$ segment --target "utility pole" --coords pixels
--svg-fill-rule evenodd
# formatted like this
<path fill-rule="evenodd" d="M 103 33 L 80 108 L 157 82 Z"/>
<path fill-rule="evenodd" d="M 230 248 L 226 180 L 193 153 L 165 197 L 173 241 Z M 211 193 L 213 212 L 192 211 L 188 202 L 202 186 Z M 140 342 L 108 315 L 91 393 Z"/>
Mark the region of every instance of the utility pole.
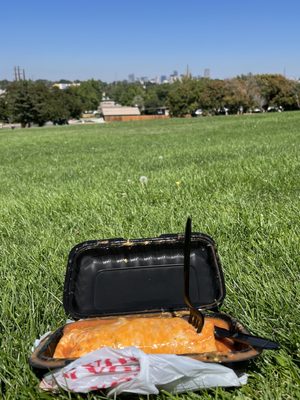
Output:
<path fill-rule="evenodd" d="M 25 70 L 24 68 L 21 70 L 20 66 L 15 66 L 14 69 L 14 75 L 15 81 L 25 80 L 26 79 L 25 76 Z"/>

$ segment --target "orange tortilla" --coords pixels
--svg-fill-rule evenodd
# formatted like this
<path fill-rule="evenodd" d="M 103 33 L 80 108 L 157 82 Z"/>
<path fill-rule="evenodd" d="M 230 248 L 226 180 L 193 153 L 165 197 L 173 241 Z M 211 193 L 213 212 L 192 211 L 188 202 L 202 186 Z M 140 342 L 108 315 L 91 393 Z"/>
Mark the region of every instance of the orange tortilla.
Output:
<path fill-rule="evenodd" d="M 178 317 L 171 318 L 161 317 L 146 318 L 142 317 L 136 318 L 130 318 L 120 317 L 113 319 L 97 319 L 74 322 L 65 326 L 63 336 L 57 346 L 54 354 L 54 358 L 77 358 L 97 349 L 107 346 L 117 349 L 121 349 L 128 346 L 134 346 L 149 354 L 188 354 L 197 353 L 228 352 L 231 344 L 224 341 L 217 341 L 214 336 L 214 325 L 226 328 L 227 324 L 222 320 L 211 318 L 205 318 L 205 323 L 200 334 L 197 333 L 194 327 L 185 320 Z"/>

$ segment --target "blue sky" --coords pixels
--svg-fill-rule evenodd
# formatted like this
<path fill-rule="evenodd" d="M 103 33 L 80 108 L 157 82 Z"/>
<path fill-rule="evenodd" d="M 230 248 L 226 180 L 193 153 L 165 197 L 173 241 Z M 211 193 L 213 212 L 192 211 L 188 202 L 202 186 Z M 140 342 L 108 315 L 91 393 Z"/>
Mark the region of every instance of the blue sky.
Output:
<path fill-rule="evenodd" d="M 129 73 L 151 77 L 170 74 L 174 69 L 184 73 L 188 64 L 193 75 L 203 75 L 204 69 L 209 67 L 212 78 L 225 78 L 244 73 L 285 73 L 289 77 L 300 77 L 300 1 L 294 0 L 278 1 L 196 0 L 154 0 L 150 1 L 122 0 L 92 0 L 88 1 L 68 0 L 1 0 L 0 15 L 0 79 L 13 79 L 13 68 L 18 65 L 25 69 L 27 77 L 34 79 L 84 79 L 93 78 L 108 81 L 126 79 Z"/>

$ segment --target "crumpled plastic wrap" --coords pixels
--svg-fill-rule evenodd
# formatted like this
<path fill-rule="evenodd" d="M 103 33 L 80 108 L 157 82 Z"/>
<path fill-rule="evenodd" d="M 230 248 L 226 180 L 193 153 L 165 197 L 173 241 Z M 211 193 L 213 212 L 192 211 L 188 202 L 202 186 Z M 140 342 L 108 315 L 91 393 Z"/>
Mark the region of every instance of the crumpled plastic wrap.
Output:
<path fill-rule="evenodd" d="M 121 350 L 105 347 L 79 358 L 62 369 L 46 375 L 40 384 L 40 388 L 44 390 L 56 390 L 60 388 L 73 392 L 86 393 L 91 391 L 108 389 L 107 395 L 111 396 L 126 392 L 141 394 L 158 394 L 160 390 L 165 390 L 171 393 L 178 393 L 206 388 L 219 387 L 229 387 L 240 386 L 247 382 L 247 375 L 237 376 L 233 370 L 219 364 L 206 363 L 187 357 L 168 354 L 146 354 L 135 347 L 128 347 Z"/>

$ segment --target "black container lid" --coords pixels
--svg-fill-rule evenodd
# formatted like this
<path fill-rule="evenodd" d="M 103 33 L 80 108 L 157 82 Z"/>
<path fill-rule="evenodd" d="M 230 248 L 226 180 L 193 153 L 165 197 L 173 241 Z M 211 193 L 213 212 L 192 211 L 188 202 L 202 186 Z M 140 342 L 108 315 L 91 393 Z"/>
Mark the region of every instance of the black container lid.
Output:
<path fill-rule="evenodd" d="M 184 276 L 183 271 L 184 249 L 184 236 L 179 234 L 167 234 L 157 238 L 137 239 L 132 240 L 114 239 L 95 241 L 88 241 L 77 245 L 70 251 L 64 288 L 64 306 L 66 313 L 75 319 L 101 316 L 130 314 L 150 312 L 183 310 L 187 308 L 184 302 Z M 224 278 L 214 242 L 208 235 L 193 232 L 191 242 L 190 296 L 194 306 L 204 309 L 216 309 L 222 303 L 225 296 Z"/>

